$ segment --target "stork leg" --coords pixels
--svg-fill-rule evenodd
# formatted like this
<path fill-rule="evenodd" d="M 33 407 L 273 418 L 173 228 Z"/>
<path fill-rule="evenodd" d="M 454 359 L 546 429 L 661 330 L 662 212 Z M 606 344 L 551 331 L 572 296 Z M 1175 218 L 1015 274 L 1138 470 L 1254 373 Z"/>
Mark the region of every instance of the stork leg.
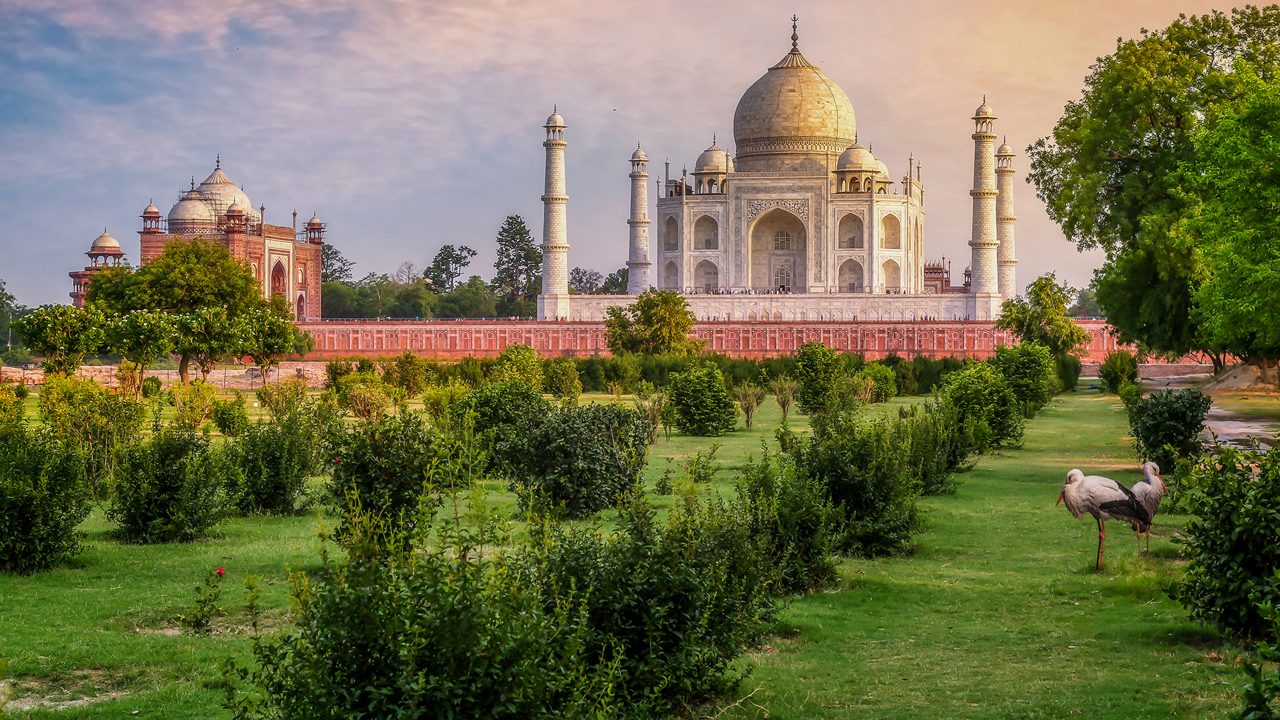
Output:
<path fill-rule="evenodd" d="M 1104 547 L 1105 534 L 1103 521 L 1099 518 L 1096 518 L 1096 521 L 1098 529 L 1098 545 L 1095 570 L 1101 571 L 1101 563 Z"/>
<path fill-rule="evenodd" d="M 1149 547 L 1151 531 L 1151 527 L 1149 524 L 1146 533 L 1146 546 L 1144 550 L 1144 559 L 1149 557 Z"/>

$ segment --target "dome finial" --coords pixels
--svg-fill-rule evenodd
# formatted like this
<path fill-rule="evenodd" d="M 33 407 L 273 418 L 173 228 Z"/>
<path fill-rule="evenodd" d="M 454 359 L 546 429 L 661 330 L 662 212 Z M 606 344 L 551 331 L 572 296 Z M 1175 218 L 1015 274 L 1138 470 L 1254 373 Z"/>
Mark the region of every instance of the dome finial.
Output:
<path fill-rule="evenodd" d="M 792 52 L 798 52 L 798 38 L 797 27 L 798 17 L 793 14 L 792 22 L 793 32 L 791 36 L 792 44 Z"/>
<path fill-rule="evenodd" d="M 220 169 L 220 154 L 219 152 L 216 156 L 215 169 Z"/>
<path fill-rule="evenodd" d="M 715 132 L 713 132 L 713 146 L 717 144 L 717 137 Z"/>
<path fill-rule="evenodd" d="M 193 190 L 194 190 L 195 187 L 194 178 L 193 176 L 191 179 L 191 184 L 190 189 Z"/>

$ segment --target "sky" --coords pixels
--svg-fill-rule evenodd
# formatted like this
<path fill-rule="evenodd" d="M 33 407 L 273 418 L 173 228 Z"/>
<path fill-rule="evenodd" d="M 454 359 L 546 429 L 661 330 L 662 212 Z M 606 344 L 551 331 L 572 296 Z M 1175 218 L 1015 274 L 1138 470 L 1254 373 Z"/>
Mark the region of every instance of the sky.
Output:
<path fill-rule="evenodd" d="M 912 155 L 922 164 L 926 198 L 926 255 L 953 259 L 956 278 L 969 259 L 972 113 L 985 95 L 999 117 L 996 128 L 1016 151 L 1019 284 L 1051 271 L 1075 286 L 1085 286 L 1102 256 L 1078 252 L 1049 218 L 1026 178 L 1025 146 L 1050 133 L 1066 102 L 1078 98 L 1091 63 L 1115 49 L 1116 39 L 1229 4 L 1192 0 L 900 0 L 889 4 L 846 0 L 536 0 L 423 0 L 351 2 L 294 0 L 63 0 L 45 3 L 0 0 L 0 279 L 27 306 L 69 301 L 69 271 L 86 265 L 85 250 L 105 226 L 136 261 L 141 210 L 151 199 L 166 214 L 181 190 L 209 175 L 220 153 L 224 170 L 277 225 L 317 212 L 328 228 L 328 240 L 357 264 L 356 273 L 393 272 L 405 260 L 423 268 L 443 244 L 467 245 L 479 251 L 469 271 L 491 277 L 497 231 L 507 214 L 523 215 L 540 243 L 544 123 L 554 104 L 566 120 L 570 265 L 610 272 L 626 263 L 630 153 L 641 142 L 657 177 L 666 158 L 676 174 L 716 138 L 731 151 L 733 111 L 743 92 L 790 48 L 791 14 L 799 15 L 799 49 L 847 92 L 855 111 L 859 136 L 900 180 Z"/>

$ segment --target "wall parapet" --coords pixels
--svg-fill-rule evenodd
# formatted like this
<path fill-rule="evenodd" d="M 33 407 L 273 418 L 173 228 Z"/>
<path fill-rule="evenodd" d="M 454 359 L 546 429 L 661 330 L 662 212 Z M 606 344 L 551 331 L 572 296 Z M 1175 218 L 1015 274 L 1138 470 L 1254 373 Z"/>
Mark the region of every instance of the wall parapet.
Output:
<path fill-rule="evenodd" d="M 315 339 L 315 347 L 307 359 L 347 357 L 391 357 L 407 350 L 425 357 L 454 360 L 469 356 L 494 357 L 510 345 L 526 344 L 545 356 L 585 357 L 609 354 L 602 321 L 353 321 L 300 322 L 299 327 Z M 696 323 L 691 336 L 704 341 L 709 351 L 740 357 L 757 358 L 791 354 L 806 342 L 821 342 L 838 351 L 859 353 L 872 360 L 894 354 L 907 358 L 919 355 L 979 359 L 989 358 L 998 346 L 1015 344 L 1016 340 L 1010 333 L 984 321 L 823 321 L 789 322 L 711 321 Z M 1090 337 L 1082 356 L 1083 362 L 1099 362 L 1109 352 L 1121 347 L 1104 320 L 1078 320 Z"/>

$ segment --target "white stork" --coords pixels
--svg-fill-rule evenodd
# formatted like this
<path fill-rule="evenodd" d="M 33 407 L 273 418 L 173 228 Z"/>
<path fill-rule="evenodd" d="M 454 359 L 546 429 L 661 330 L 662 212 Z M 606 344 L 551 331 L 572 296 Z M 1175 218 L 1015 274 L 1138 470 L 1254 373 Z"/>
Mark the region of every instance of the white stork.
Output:
<path fill-rule="evenodd" d="M 1167 489 L 1160 475 L 1160 468 L 1156 463 L 1148 461 L 1143 464 L 1144 478 L 1132 487 L 1131 491 L 1133 495 L 1146 511 L 1148 519 L 1145 523 L 1134 522 L 1133 527 L 1137 533 L 1146 535 L 1146 546 L 1143 553 L 1145 558 L 1149 553 L 1149 542 L 1151 525 L 1158 510 L 1163 495 L 1167 493 Z"/>
<path fill-rule="evenodd" d="M 1080 469 L 1072 469 L 1067 474 L 1066 479 L 1055 505 L 1065 502 L 1067 508 L 1076 519 L 1087 513 L 1094 517 L 1098 528 L 1098 545 L 1095 568 L 1100 571 L 1105 539 L 1105 520 L 1118 519 L 1139 526 L 1149 526 L 1150 517 L 1146 509 L 1129 489 L 1113 480 L 1100 476 L 1086 476 Z"/>

